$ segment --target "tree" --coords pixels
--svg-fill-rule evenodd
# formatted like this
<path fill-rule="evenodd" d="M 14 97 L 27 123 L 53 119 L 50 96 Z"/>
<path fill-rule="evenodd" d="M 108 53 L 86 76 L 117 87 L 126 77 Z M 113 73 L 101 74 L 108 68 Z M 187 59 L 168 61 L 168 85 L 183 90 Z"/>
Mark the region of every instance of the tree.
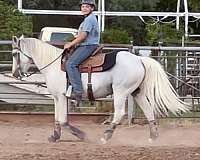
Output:
<path fill-rule="evenodd" d="M 121 29 L 106 29 L 105 31 L 101 33 L 101 43 L 116 43 L 114 44 L 119 43 L 130 43 L 130 38 L 128 34 L 125 30 Z"/>
<path fill-rule="evenodd" d="M 156 11 L 161 12 L 176 12 L 177 2 L 177 0 L 166 0 L 162 1 L 164 0 L 159 0 L 156 4 L 155 9 Z"/>
<path fill-rule="evenodd" d="M 116 17 L 106 17 L 106 29 L 115 28 L 120 28 L 126 30 L 129 34 L 130 37 L 132 37 L 134 45 L 142 45 L 146 44 L 145 39 L 145 30 L 144 32 L 145 25 L 141 20 L 139 17 L 118 17 L 114 16 Z M 141 1 L 135 0 L 106 0 L 106 10 L 109 11 L 119 11 L 124 12 L 131 11 L 129 12 L 149 11 L 153 11 L 154 8 L 156 3 L 159 0 L 139 0 Z"/>
<path fill-rule="evenodd" d="M 75 16 L 57 15 L 33 15 L 33 31 L 37 33 L 40 32 L 41 28 L 48 26 L 61 27 L 65 27 L 78 28 L 82 20 L 82 16 Z M 28 9 L 39 9 L 58 10 L 77 10 L 81 9 L 79 7 L 80 0 L 24 0 L 23 3 L 23 8 Z M 10 0 L 8 1 L 12 1 L 14 0 Z"/>
<path fill-rule="evenodd" d="M 180 43 L 183 35 L 184 35 L 184 31 L 183 24 L 181 24 L 180 29 L 178 32 L 176 29 L 176 24 L 174 23 L 159 23 L 153 24 L 152 20 L 151 22 L 150 20 L 145 27 L 146 35 L 146 41 L 147 41 L 149 45 L 154 45 L 154 44 L 158 45 L 157 43 L 160 41 L 166 43 Z"/>
<path fill-rule="evenodd" d="M 165 12 L 176 12 L 177 0 L 159 0 L 159 1 L 156 5 L 155 9 L 158 11 Z M 194 21 L 194 18 L 191 17 L 190 16 L 189 21 L 193 21 L 195 22 L 190 22 L 189 25 L 189 34 L 199 34 L 200 32 L 200 27 L 199 23 L 200 23 L 199 21 Z M 188 6 L 189 12 L 200 12 L 200 1 L 198 0 L 188 0 Z M 184 7 L 183 0 L 181 2 L 181 9 L 180 9 L 183 13 L 184 11 Z M 182 22 L 184 22 L 184 18 L 180 20 L 182 20 Z"/>
<path fill-rule="evenodd" d="M 20 12 L 14 7 L 10 5 L 9 5 L 1 0 L 0 1 L 0 38 L 2 40 L 11 39 L 13 35 L 19 36 L 23 34 L 29 36 L 33 35 L 32 34 L 32 21 L 30 15 L 29 17 L 24 15 Z"/>
<path fill-rule="evenodd" d="M 200 10 L 200 1 L 198 0 L 190 0 L 189 2 L 188 0 L 189 6 L 189 10 L 193 12 L 199 12 Z"/>
<path fill-rule="evenodd" d="M 14 5 L 12 6 L 16 5 L 17 7 L 17 4 L 18 0 L 0 0 L 8 4 L 9 5 Z"/>
<path fill-rule="evenodd" d="M 188 3 L 189 7 L 189 11 L 192 12 L 200 12 L 200 1 L 198 0 L 192 0 L 188 1 L 189 5 Z M 200 21 L 199 20 L 197 21 L 192 22 L 194 23 L 190 23 L 191 29 L 192 27 L 191 31 L 193 31 L 193 34 L 200 34 Z M 195 19 L 190 19 L 192 21 Z"/>
<path fill-rule="evenodd" d="M 139 17 L 106 17 L 106 30 L 112 28 L 125 30 L 134 41 L 135 46 L 136 45 L 140 45 L 145 44 L 145 35 L 144 28 L 145 26 L 143 22 L 141 21 Z M 47 26 L 73 27 L 77 28 L 82 20 L 82 16 L 69 16 L 49 15 L 34 15 L 33 18 L 33 25 L 34 23 L 33 29 L 35 32 L 39 32 L 42 27 Z M 153 11 L 155 5 L 158 0 L 139 0 L 141 1 L 135 0 L 107 0 L 105 1 L 106 5 L 106 10 L 111 11 L 133 11 L 131 12 L 138 11 Z M 79 4 L 80 0 L 58 0 L 60 1 L 52 0 L 24 0 L 23 3 L 23 8 L 36 9 L 46 9 L 73 10 L 79 10 Z M 15 0 L 5 0 L 12 2 L 17 1 Z M 98 0 L 95 1 L 98 2 Z"/>

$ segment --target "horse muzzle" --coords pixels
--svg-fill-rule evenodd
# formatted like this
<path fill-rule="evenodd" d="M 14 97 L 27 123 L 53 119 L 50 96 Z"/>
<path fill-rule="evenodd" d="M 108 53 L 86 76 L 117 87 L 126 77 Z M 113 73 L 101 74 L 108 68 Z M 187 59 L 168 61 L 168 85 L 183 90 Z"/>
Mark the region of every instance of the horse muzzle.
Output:
<path fill-rule="evenodd" d="M 21 78 L 25 75 L 22 73 L 21 72 L 19 69 L 16 69 L 13 73 L 12 75 L 14 75 L 12 76 L 18 79 L 23 79 Z"/>

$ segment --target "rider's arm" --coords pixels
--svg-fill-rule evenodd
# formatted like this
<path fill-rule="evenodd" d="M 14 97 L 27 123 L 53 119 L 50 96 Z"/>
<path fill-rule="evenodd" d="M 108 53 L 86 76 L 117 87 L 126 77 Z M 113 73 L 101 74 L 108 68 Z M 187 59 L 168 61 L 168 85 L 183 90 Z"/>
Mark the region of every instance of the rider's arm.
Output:
<path fill-rule="evenodd" d="M 78 36 L 75 38 L 77 39 L 75 39 L 71 42 L 64 45 L 65 50 L 66 49 L 69 49 L 74 46 L 80 43 L 87 38 L 88 33 L 86 32 L 80 32 Z"/>

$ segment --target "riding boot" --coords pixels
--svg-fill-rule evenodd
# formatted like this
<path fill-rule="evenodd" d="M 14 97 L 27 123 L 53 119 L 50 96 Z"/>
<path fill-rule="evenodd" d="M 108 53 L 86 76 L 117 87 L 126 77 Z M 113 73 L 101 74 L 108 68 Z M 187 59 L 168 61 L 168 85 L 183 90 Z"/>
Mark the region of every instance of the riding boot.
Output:
<path fill-rule="evenodd" d="M 79 107 L 79 105 L 82 99 L 82 94 L 77 94 L 73 92 L 72 91 L 72 95 L 71 93 L 70 99 L 72 99 L 76 101 L 75 104 L 76 107 Z"/>
<path fill-rule="evenodd" d="M 74 105 L 77 107 L 79 107 L 79 105 L 82 99 L 82 94 L 79 94 L 72 91 L 69 97 L 69 94 L 66 94 L 67 97 L 72 100 L 76 100 L 75 101 Z"/>

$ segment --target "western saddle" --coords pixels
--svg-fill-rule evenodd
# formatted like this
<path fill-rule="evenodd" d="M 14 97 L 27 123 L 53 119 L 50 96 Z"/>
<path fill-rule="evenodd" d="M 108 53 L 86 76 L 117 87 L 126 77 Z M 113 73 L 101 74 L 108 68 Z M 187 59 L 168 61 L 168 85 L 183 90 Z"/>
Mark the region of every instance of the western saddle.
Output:
<path fill-rule="evenodd" d="M 102 53 L 103 47 L 105 46 L 101 45 L 92 53 L 92 54 L 89 58 L 79 65 L 79 71 L 82 73 L 88 73 L 88 85 L 87 83 L 88 89 L 87 88 L 88 99 L 91 101 L 95 100 L 94 96 L 93 95 L 91 79 L 91 76 L 93 72 L 98 72 L 103 71 L 103 69 L 102 65 L 104 64 L 105 57 L 105 53 Z M 61 70 L 65 72 L 66 72 L 65 68 L 64 66 L 65 62 L 70 55 L 70 53 L 64 50 L 61 62 Z"/>

